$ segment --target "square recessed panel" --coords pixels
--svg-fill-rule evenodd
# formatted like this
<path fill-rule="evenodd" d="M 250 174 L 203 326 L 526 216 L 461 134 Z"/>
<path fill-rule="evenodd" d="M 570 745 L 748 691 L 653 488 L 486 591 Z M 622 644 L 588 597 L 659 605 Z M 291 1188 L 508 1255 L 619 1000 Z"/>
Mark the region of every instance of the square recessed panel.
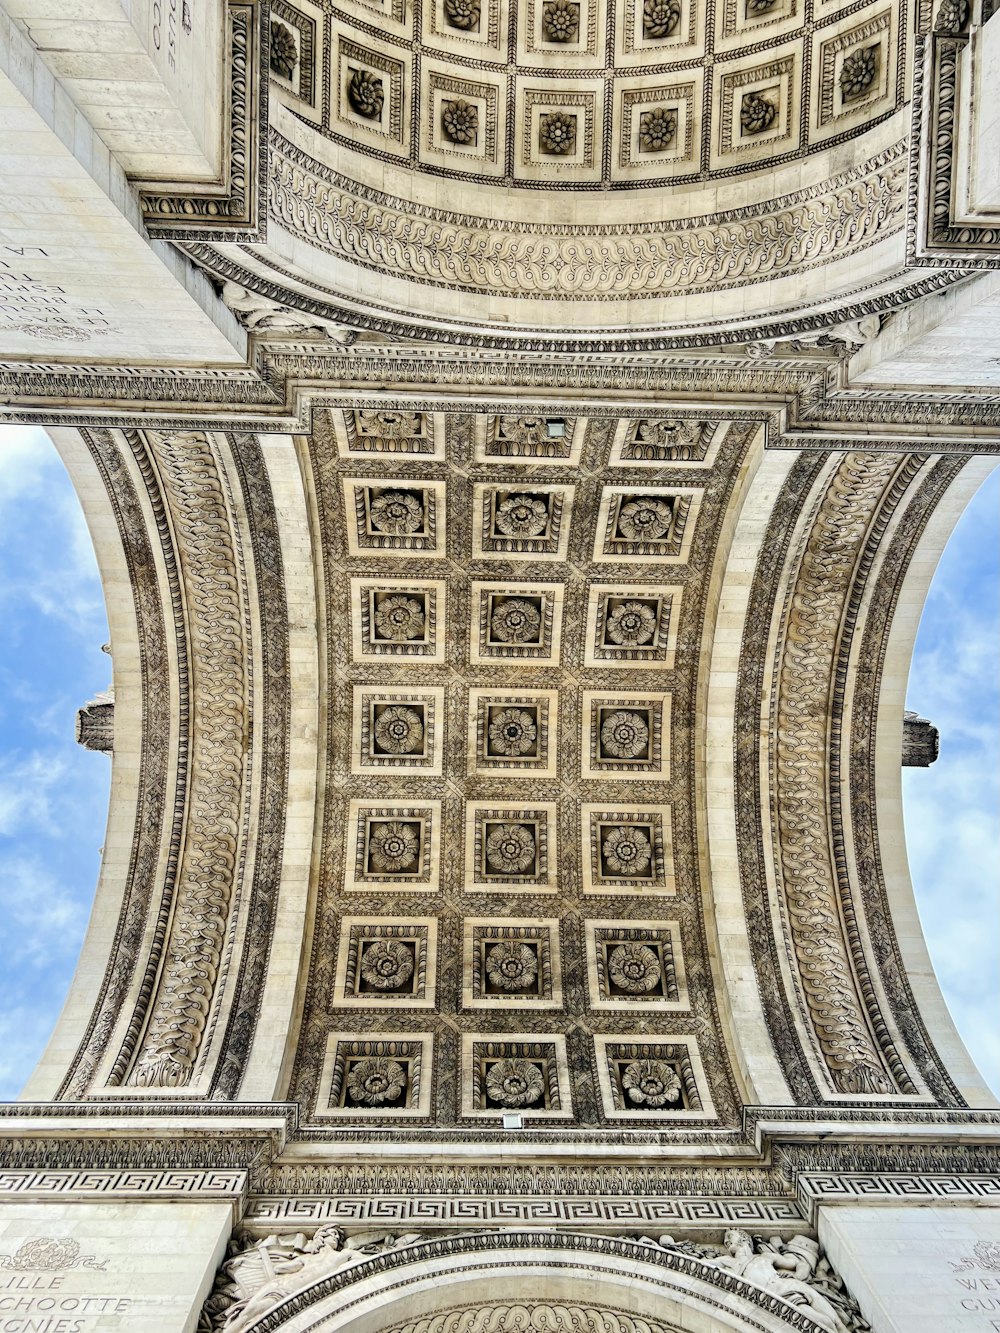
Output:
<path fill-rule="evenodd" d="M 694 0 L 618 0 L 618 44 L 620 57 L 626 66 L 639 64 L 649 66 L 691 58 L 692 48 L 702 48 L 702 14 L 705 9 Z"/>
<path fill-rule="evenodd" d="M 576 466 L 580 460 L 587 423 L 586 418 L 553 416 L 504 414 L 476 417 L 476 461 L 480 463 L 515 462 L 557 466 Z"/>
<path fill-rule="evenodd" d="M 352 646 L 354 660 L 382 662 L 396 658 L 415 658 L 426 662 L 439 663 L 445 661 L 446 617 L 446 583 L 442 580 L 358 578 L 350 579 Z"/>
<path fill-rule="evenodd" d="M 717 17 L 720 21 L 717 41 L 719 50 L 730 50 L 737 47 L 745 48 L 748 43 L 778 38 L 801 23 L 801 0 L 723 0 L 717 8 Z"/>
<path fill-rule="evenodd" d="M 424 151 L 430 159 L 456 171 L 472 171 L 478 174 L 502 175 L 504 167 L 503 141 L 506 113 L 505 83 L 502 76 L 477 70 L 475 79 L 456 67 L 425 61 L 422 65 L 423 94 L 422 98 Z"/>
<path fill-rule="evenodd" d="M 442 770 L 444 719 L 444 687 L 424 687 L 407 690 L 356 684 L 353 688 L 352 767 L 354 772 L 369 773 L 411 771 L 427 776 L 441 776 Z"/>
<path fill-rule="evenodd" d="M 452 46 L 460 54 L 488 61 L 496 58 L 507 26 L 507 0 L 423 0 L 423 15 L 424 31 L 430 33 L 446 46 Z"/>
<path fill-rule="evenodd" d="M 340 456 L 361 461 L 372 458 L 402 457 L 419 460 L 445 460 L 445 414 L 437 414 L 369 408 L 353 410 L 317 410 L 318 426 L 325 420 L 329 421 Z"/>
<path fill-rule="evenodd" d="M 604 0 L 526 0 L 518 6 L 519 38 L 530 58 L 526 63 L 543 68 L 564 69 L 569 65 L 580 67 L 593 66 L 598 58 L 605 24 Z"/>
<path fill-rule="evenodd" d="M 638 1010 L 681 1011 L 690 1008 L 684 971 L 679 923 L 675 920 L 642 922 L 615 920 L 586 921 L 587 968 L 591 1007 L 596 1010 L 634 1011 Z"/>
<path fill-rule="evenodd" d="M 359 133 L 374 146 L 391 153 L 403 154 L 409 130 L 409 111 L 405 90 L 410 78 L 410 58 L 408 53 L 395 60 L 375 48 L 361 45 L 342 33 L 337 34 L 335 104 L 331 112 L 336 118 L 337 128 L 356 137 Z"/>
<path fill-rule="evenodd" d="M 297 99 L 296 111 L 314 120 L 320 109 L 320 85 L 319 70 L 320 40 L 323 28 L 323 11 L 305 0 L 298 0 L 293 4 L 286 0 L 272 0 L 270 15 L 270 77 L 280 87 Z"/>
<path fill-rule="evenodd" d="M 532 662 L 541 665 L 557 665 L 559 660 L 560 632 L 564 588 L 562 584 L 528 584 L 472 582 L 471 589 L 470 657 L 473 664 Z"/>
<path fill-rule="evenodd" d="M 696 1039 L 690 1035 L 667 1039 L 634 1041 L 608 1036 L 595 1036 L 594 1041 L 605 1118 L 615 1121 L 652 1119 L 665 1127 L 671 1121 L 683 1123 L 714 1118 L 714 1110 Z"/>
<path fill-rule="evenodd" d="M 345 890 L 378 893 L 386 891 L 438 892 L 440 803 L 435 801 L 405 802 L 386 804 L 352 800 L 349 806 L 347 838 L 348 850 L 345 871 Z"/>
<path fill-rule="evenodd" d="M 471 892 L 512 891 L 542 893 L 555 892 L 557 860 L 556 805 L 552 802 L 511 805 L 487 801 L 467 802 L 465 837 L 465 888 Z"/>
<path fill-rule="evenodd" d="M 727 433 L 729 422 L 695 418 L 634 418 L 621 420 L 617 425 L 609 460 L 610 466 L 657 469 L 709 466 L 714 463 L 720 446 Z"/>
<path fill-rule="evenodd" d="M 670 806 L 640 806 L 583 804 L 581 811 L 583 893 L 614 895 L 624 893 L 673 894 L 676 890 L 673 868 Z"/>
<path fill-rule="evenodd" d="M 500 486 L 477 484 L 474 489 L 473 558 L 497 557 L 507 560 L 554 561 L 565 560 L 569 537 L 573 490 L 571 486 L 505 484 Z"/>
<path fill-rule="evenodd" d="M 349 552 L 352 556 L 383 555 L 412 558 L 436 558 L 445 554 L 445 483 L 407 478 L 368 478 L 346 477 L 344 481 L 345 510 Z"/>
<path fill-rule="evenodd" d="M 557 775 L 558 743 L 558 691 L 526 691 L 474 688 L 469 691 L 469 772 L 484 775 L 529 775 L 551 778 Z"/>
<path fill-rule="evenodd" d="M 517 1112 L 527 1119 L 572 1119 L 572 1106 L 564 1037 L 547 1034 L 519 1034 L 516 1040 L 502 1040 L 499 1034 L 466 1034 L 462 1040 L 462 1116 L 481 1119 L 499 1119 L 507 1112 Z"/>
<path fill-rule="evenodd" d="M 463 1004 L 465 1008 L 503 1010 L 527 1008 L 559 1009 L 562 1005 L 558 919 L 529 921 L 514 919 L 467 918 L 464 924 L 463 962 Z"/>
<path fill-rule="evenodd" d="M 406 918 L 376 918 L 342 917 L 341 921 L 333 1004 L 338 1007 L 385 1008 L 434 1008 L 437 950 L 437 919 L 432 917 Z"/>
<path fill-rule="evenodd" d="M 755 156 L 768 158 L 797 150 L 799 143 L 799 123 L 800 47 L 781 47 L 759 64 L 748 67 L 739 60 L 731 69 L 721 62 L 715 65 L 715 118 L 717 140 L 712 149 L 712 167 L 719 170 L 737 160 Z"/>
<path fill-rule="evenodd" d="M 602 491 L 595 539 L 594 562 L 684 563 L 688 560 L 702 494 L 701 488 L 635 486 L 605 486 Z"/>
<path fill-rule="evenodd" d="M 653 85 L 648 78 L 617 81 L 615 89 L 617 127 L 617 168 L 628 178 L 668 177 L 698 172 L 700 164 L 701 81 L 700 76 L 681 80 L 665 79 Z"/>
<path fill-rule="evenodd" d="M 433 1037 L 430 1033 L 409 1033 L 387 1032 L 374 1036 L 368 1033 L 331 1033 L 328 1039 L 315 1112 L 317 1118 L 356 1119 L 363 1120 L 429 1117 L 431 1102 Z"/>
<path fill-rule="evenodd" d="M 615 668 L 672 669 L 674 663 L 682 590 L 679 586 L 592 584 L 588 590 L 587 620 L 584 664 L 589 667 Z"/>
<path fill-rule="evenodd" d="M 893 108 L 896 93 L 897 7 L 889 6 L 865 17 L 864 21 L 847 30 L 821 28 L 814 34 L 812 63 L 814 134 L 818 139 L 855 130 L 867 121 Z"/>
<path fill-rule="evenodd" d="M 600 180 L 603 112 L 603 85 L 578 81 L 570 88 L 554 81 L 544 85 L 534 80 L 527 83 L 518 79 L 516 137 L 521 152 L 516 174 L 524 178 L 536 180 L 569 179 L 583 181 Z"/>
<path fill-rule="evenodd" d="M 591 779 L 612 777 L 616 780 L 669 778 L 670 693 L 623 694 L 585 691 L 583 697 L 582 740 L 582 777 Z"/>

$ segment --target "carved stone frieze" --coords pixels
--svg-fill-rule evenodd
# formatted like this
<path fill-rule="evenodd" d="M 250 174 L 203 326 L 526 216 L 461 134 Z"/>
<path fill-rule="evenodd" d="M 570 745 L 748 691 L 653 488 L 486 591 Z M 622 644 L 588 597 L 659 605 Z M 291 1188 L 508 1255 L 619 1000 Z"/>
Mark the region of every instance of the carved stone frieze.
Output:
<path fill-rule="evenodd" d="M 254 1236 L 242 1233 L 233 1239 L 200 1316 L 197 1333 L 238 1333 L 251 1328 L 278 1328 L 278 1320 L 309 1307 L 331 1291 L 368 1278 L 373 1271 L 389 1272 L 439 1256 L 493 1251 L 502 1272 L 502 1251 L 525 1248 L 564 1250 L 563 1263 L 577 1250 L 580 1266 L 588 1267 L 588 1251 L 601 1250 L 610 1258 L 646 1265 L 641 1281 L 657 1281 L 647 1269 L 662 1265 L 715 1283 L 720 1295 L 728 1289 L 768 1311 L 790 1329 L 819 1329 L 826 1333 L 870 1333 L 870 1326 L 814 1238 L 804 1234 L 766 1240 L 735 1227 L 726 1231 L 723 1245 L 641 1236 L 631 1239 L 586 1238 L 572 1233 L 502 1231 L 454 1236 L 436 1241 L 419 1232 L 378 1234 L 353 1242 L 336 1226 L 322 1226 L 312 1234 Z M 671 1333 L 671 1329 L 606 1307 L 584 1308 L 557 1303 L 457 1306 L 390 1326 L 390 1333 L 458 1333 L 511 1322 L 524 1329 L 569 1333 L 598 1329 L 602 1333 Z M 667 1272 L 659 1276 L 669 1292 Z"/>
<path fill-rule="evenodd" d="M 272 214 L 288 229 L 323 250 L 367 268 L 458 291 L 518 294 L 530 292 L 534 298 L 579 301 L 661 298 L 665 292 L 693 293 L 769 281 L 786 269 L 800 272 L 859 252 L 903 227 L 905 184 L 904 145 L 896 145 L 815 190 L 805 190 L 787 198 L 677 225 L 648 223 L 619 227 L 592 225 L 564 228 L 542 223 L 532 227 L 426 208 L 361 187 L 309 158 L 288 141 L 275 136 L 270 187 Z"/>
<path fill-rule="evenodd" d="M 794 960 L 818 1043 L 836 1091 L 858 1095 L 887 1094 L 897 1090 L 883 1054 L 873 1038 L 841 920 L 842 909 L 829 852 L 828 774 L 825 706 L 836 639 L 859 549 L 872 515 L 900 465 L 894 456 L 849 455 L 834 473 L 809 525 L 794 580 L 787 597 L 780 665 L 774 747 L 774 819 L 778 837 L 783 898 Z"/>
<path fill-rule="evenodd" d="M 148 1023 L 135 1056 L 130 1055 L 128 1081 L 138 1086 L 175 1086 L 190 1083 L 215 998 L 243 852 L 246 770 L 244 738 L 248 706 L 248 649 L 241 572 L 227 487 L 209 437 L 199 433 L 149 434 L 146 439 L 173 522 L 189 616 L 193 701 L 190 780 L 185 838 L 180 860 L 171 930 L 164 949 L 164 965 Z"/>

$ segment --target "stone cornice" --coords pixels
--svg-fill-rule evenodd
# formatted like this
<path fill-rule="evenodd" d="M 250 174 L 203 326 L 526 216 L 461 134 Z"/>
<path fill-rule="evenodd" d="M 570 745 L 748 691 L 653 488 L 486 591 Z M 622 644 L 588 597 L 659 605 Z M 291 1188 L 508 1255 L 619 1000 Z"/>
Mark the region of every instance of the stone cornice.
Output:
<path fill-rule="evenodd" d="M 677 403 L 714 401 L 771 420 L 767 447 L 819 449 L 925 450 L 930 429 L 937 452 L 1000 452 L 1000 396 L 995 391 L 903 390 L 850 386 L 842 362 L 831 349 L 768 345 L 758 355 L 754 347 L 626 353 L 531 354 L 359 342 L 348 350 L 324 337 L 254 336 L 253 371 L 186 371 L 166 375 L 120 367 L 8 362 L 0 366 L 0 388 L 11 405 L 3 413 L 7 421 L 164 430 L 245 430 L 309 432 L 314 407 L 378 407 L 383 410 L 503 412 L 515 401 L 543 412 L 572 404 L 595 416 L 618 414 L 668 396 Z"/>

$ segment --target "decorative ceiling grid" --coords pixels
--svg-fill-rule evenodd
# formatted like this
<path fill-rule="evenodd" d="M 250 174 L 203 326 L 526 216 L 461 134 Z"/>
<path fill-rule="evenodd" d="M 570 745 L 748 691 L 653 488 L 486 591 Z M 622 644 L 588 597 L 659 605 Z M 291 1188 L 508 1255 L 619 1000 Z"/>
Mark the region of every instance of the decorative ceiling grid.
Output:
<path fill-rule="evenodd" d="M 723 420 L 637 420 L 320 411 L 308 449 L 322 558 L 327 688 L 325 802 L 316 931 L 294 1087 L 314 1126 L 498 1128 L 505 1110 L 543 1126 L 707 1130 L 736 1127 L 740 1111 L 716 1007 L 704 931 L 696 849 L 693 715 L 705 594 L 719 526 L 735 473 L 756 428 Z"/>
<path fill-rule="evenodd" d="M 761 170 L 852 138 L 899 109 L 905 97 L 906 3 L 810 0 L 554 0 L 372 0 L 348 9 L 301 0 L 274 0 L 271 24 L 271 77 L 296 115 L 334 143 L 381 161 L 476 183 L 546 189 L 660 187 Z"/>

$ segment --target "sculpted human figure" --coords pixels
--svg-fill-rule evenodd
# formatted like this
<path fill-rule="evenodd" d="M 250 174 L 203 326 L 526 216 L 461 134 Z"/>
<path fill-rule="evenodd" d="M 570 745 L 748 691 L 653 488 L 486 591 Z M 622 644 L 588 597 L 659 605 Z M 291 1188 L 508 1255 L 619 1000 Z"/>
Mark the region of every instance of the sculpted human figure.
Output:
<path fill-rule="evenodd" d="M 755 1242 L 748 1232 L 738 1229 L 726 1230 L 724 1238 L 725 1252 L 715 1262 L 749 1282 L 799 1308 L 806 1310 L 817 1325 L 830 1333 L 850 1333 L 830 1301 L 807 1281 L 815 1272 L 819 1256 L 819 1246 L 808 1237 L 797 1236 L 785 1246 L 778 1240 Z"/>
<path fill-rule="evenodd" d="M 233 1255 L 222 1267 L 213 1292 L 205 1306 L 210 1318 L 198 1330 L 205 1333 L 208 1329 L 234 1333 L 250 1328 L 257 1319 L 292 1294 L 340 1270 L 383 1250 L 397 1248 L 412 1242 L 416 1237 L 410 1234 L 398 1236 L 365 1234 L 349 1240 L 339 1226 L 320 1227 L 310 1239 L 302 1232 L 286 1238 L 271 1234 Z"/>

